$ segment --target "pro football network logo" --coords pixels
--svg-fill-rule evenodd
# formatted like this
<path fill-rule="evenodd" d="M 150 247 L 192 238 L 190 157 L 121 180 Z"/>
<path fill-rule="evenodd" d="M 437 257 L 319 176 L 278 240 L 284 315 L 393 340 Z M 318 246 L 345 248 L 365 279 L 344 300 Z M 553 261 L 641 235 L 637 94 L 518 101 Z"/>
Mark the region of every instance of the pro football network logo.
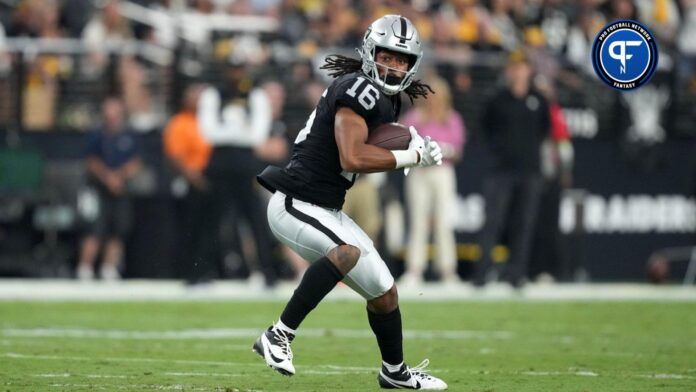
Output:
<path fill-rule="evenodd" d="M 656 42 L 651 32 L 644 26 L 638 22 L 631 20 L 617 20 L 604 27 L 595 38 L 592 50 L 592 60 L 594 69 L 599 78 L 611 87 L 621 90 L 630 90 L 640 87 L 649 81 L 656 69 L 658 58 L 658 51 Z"/>

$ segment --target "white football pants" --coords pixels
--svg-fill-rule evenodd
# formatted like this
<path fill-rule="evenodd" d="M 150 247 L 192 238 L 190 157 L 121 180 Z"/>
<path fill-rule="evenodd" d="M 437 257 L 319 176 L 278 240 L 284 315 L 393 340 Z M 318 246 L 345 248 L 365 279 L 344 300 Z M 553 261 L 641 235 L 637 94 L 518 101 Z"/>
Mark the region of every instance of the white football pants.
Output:
<path fill-rule="evenodd" d="M 348 244 L 356 247 L 360 250 L 361 255 L 355 267 L 344 277 L 343 282 L 367 300 L 379 297 L 388 291 L 394 285 L 394 280 L 388 268 L 376 250 L 371 239 L 367 235 L 353 220 L 340 210 L 329 209 L 288 197 L 280 191 L 276 191 L 270 200 L 267 213 L 270 227 L 275 236 L 283 243 L 291 248 L 306 260 L 313 262 L 322 257 L 326 257 L 332 249 L 339 245 Z"/>

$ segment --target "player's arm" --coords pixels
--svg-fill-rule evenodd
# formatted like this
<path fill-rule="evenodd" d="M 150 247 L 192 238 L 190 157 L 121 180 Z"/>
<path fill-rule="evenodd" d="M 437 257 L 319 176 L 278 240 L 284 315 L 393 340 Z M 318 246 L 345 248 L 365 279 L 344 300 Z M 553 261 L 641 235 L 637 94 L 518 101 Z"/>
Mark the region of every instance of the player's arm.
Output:
<path fill-rule="evenodd" d="M 404 167 L 409 164 L 414 165 L 418 163 L 419 156 L 415 150 L 405 150 L 394 153 L 387 149 L 367 144 L 368 128 L 364 119 L 348 107 L 342 107 L 337 110 L 335 118 L 335 137 L 339 152 L 341 167 L 348 172 L 363 173 L 379 172 Z M 402 152 L 405 157 L 401 160 L 408 160 L 408 164 L 401 166 L 397 165 L 397 159 Z"/>

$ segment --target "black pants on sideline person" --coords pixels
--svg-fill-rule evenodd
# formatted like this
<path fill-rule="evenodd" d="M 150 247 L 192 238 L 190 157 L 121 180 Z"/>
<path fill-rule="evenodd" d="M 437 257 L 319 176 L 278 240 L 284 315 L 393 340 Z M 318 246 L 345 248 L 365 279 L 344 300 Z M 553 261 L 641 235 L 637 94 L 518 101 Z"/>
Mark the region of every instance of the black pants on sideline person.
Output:
<path fill-rule="evenodd" d="M 217 277 L 219 267 L 216 241 L 218 229 L 213 202 L 212 193 L 208 190 L 204 191 L 191 187 L 187 195 L 181 202 L 182 219 L 181 232 L 179 238 L 181 242 L 180 247 L 182 251 L 181 258 L 181 271 L 187 283 L 192 284 L 207 282 Z"/>
<path fill-rule="evenodd" d="M 256 246 L 257 266 L 247 259 L 247 266 L 251 273 L 258 269 L 264 275 L 266 286 L 273 286 L 278 279 L 272 252 L 275 243 L 267 223 L 266 205 L 261 196 L 254 187 L 257 185 L 256 174 L 261 171 L 265 164 L 256 157 L 252 148 L 245 147 L 223 146 L 215 146 L 206 173 L 211 185 L 214 214 L 212 218 L 216 223 L 219 236 L 219 229 L 223 218 L 232 208 L 236 217 L 244 219 L 248 224 Z M 219 241 L 215 248 L 220 249 Z M 243 256 L 242 249 L 238 249 Z"/>
<path fill-rule="evenodd" d="M 514 286 L 519 287 L 523 282 L 526 275 L 534 229 L 537 216 L 542 185 L 542 177 L 537 174 L 526 174 L 510 172 L 496 172 L 485 179 L 483 189 L 486 205 L 485 209 L 486 215 L 485 223 L 480 235 L 479 242 L 481 249 L 481 258 L 476 267 L 473 284 L 480 286 L 485 284 L 486 274 L 492 263 L 491 252 L 494 245 L 500 242 L 501 235 L 505 231 L 508 247 L 510 251 L 504 278 Z"/>
<path fill-rule="evenodd" d="M 230 208 L 234 209 L 235 216 L 243 219 L 247 222 L 256 245 L 256 253 L 258 264 L 258 269 L 264 275 L 266 286 L 273 286 L 278 279 L 272 252 L 274 245 L 267 224 L 265 205 L 258 193 L 254 188 L 255 182 L 255 176 L 221 174 L 215 173 L 210 176 L 214 195 L 215 215 L 214 219 L 219 227 L 222 218 Z M 252 272 L 256 266 L 247 262 L 247 266 Z"/>

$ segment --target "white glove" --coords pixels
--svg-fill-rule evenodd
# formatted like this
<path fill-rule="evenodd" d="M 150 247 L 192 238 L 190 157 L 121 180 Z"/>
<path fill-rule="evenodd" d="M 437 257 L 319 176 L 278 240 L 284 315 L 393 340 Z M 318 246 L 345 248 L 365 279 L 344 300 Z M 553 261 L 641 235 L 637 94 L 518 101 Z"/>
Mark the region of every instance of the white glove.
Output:
<path fill-rule="evenodd" d="M 414 166 L 418 166 L 422 160 L 425 153 L 425 144 L 424 140 L 417 132 L 414 126 L 409 126 L 409 131 L 411 135 L 411 139 L 409 143 L 408 150 L 415 150 L 418 154 L 418 162 Z M 404 175 L 408 175 L 409 171 L 410 171 L 410 167 L 406 167 L 404 170 Z"/>
<path fill-rule="evenodd" d="M 419 166 L 424 167 L 435 165 L 441 165 L 443 156 L 442 151 L 438 143 L 431 140 L 430 136 L 427 136 L 424 140 L 424 150 L 425 150 L 419 163 Z"/>
<path fill-rule="evenodd" d="M 431 140 L 430 136 L 428 136 L 424 139 L 419 135 L 414 127 L 410 125 L 409 130 L 411 134 L 411 139 L 408 150 L 416 150 L 418 153 L 420 158 L 417 164 L 413 166 L 425 167 L 442 164 L 442 151 L 437 142 Z M 404 175 L 409 175 L 410 167 L 404 168 Z"/>

